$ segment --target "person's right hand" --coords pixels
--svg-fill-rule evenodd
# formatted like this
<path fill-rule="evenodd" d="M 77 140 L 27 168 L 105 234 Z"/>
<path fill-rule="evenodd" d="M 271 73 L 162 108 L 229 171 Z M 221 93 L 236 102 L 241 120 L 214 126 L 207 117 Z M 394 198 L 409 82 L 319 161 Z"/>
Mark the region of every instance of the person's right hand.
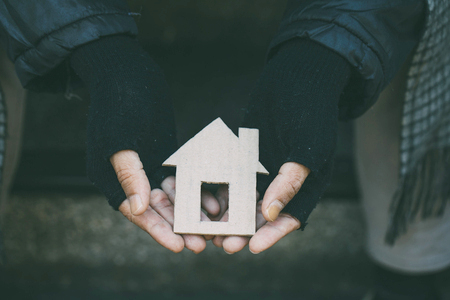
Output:
<path fill-rule="evenodd" d="M 153 237 L 159 244 L 172 251 L 178 253 L 185 247 L 195 253 L 199 253 L 205 249 L 206 245 L 205 237 L 198 235 L 178 235 L 173 232 L 175 187 L 175 178 L 172 176 L 165 178 L 161 184 L 162 189 L 155 189 L 151 190 L 150 184 L 137 153 L 131 150 L 125 150 L 115 153 L 110 160 L 119 181 L 125 193 L 127 198 L 118 208 L 125 217 Z M 202 192 L 202 208 L 210 214 L 215 216 L 219 211 L 219 205 L 216 199 L 208 192 Z M 202 212 L 202 221 L 209 221 L 209 218 Z"/>

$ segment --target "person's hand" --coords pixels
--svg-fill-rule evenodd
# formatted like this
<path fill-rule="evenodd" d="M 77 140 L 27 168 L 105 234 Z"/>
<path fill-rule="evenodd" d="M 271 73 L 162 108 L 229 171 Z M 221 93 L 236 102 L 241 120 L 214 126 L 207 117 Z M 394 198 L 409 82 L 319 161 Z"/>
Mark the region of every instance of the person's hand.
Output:
<path fill-rule="evenodd" d="M 200 236 L 175 235 L 172 229 L 173 217 L 174 180 L 169 177 L 174 174 L 173 168 L 162 167 L 162 163 L 177 149 L 175 125 L 169 87 L 164 77 L 163 71 L 135 39 L 129 36 L 105 36 L 98 40 L 81 46 L 73 52 L 70 61 L 72 68 L 88 88 L 91 102 L 89 107 L 86 144 L 87 174 L 92 183 L 104 194 L 113 208 L 122 212 L 128 219 L 147 232 L 158 242 L 174 252 L 179 252 L 185 247 L 197 253 L 205 248 L 205 238 Z M 218 213 L 218 205 L 214 206 L 214 201 L 208 201 L 206 196 L 204 208 L 211 214 Z"/>
<path fill-rule="evenodd" d="M 301 227 L 300 221 L 288 213 L 282 213 L 281 211 L 292 199 L 297 194 L 306 178 L 311 173 L 309 169 L 295 162 L 289 162 L 282 165 L 278 174 L 267 189 L 263 200 L 258 202 L 256 220 L 257 231 L 253 237 L 231 236 L 216 236 L 213 240 L 214 245 L 218 247 L 222 247 L 226 253 L 231 254 L 235 253 L 241 250 L 249 243 L 249 249 L 252 253 L 256 254 L 268 249 L 289 233 Z M 217 197 L 220 203 L 224 202 L 223 191 L 218 191 Z M 226 221 L 228 217 L 227 213 L 224 213 L 220 221 Z"/>
<path fill-rule="evenodd" d="M 267 193 L 262 210 L 263 215 L 270 220 L 267 210 L 269 204 L 276 193 L 274 188 L 279 184 L 283 185 L 290 182 L 280 179 L 286 176 L 275 177 L 279 171 L 284 174 L 287 162 L 294 162 L 304 167 L 298 180 L 293 181 L 291 190 L 299 193 L 291 192 L 283 204 L 283 212 L 288 213 L 300 221 L 302 230 L 306 226 L 308 217 L 330 183 L 337 138 L 338 119 L 340 111 L 340 97 L 349 80 L 351 70 L 349 64 L 337 54 L 323 46 L 305 39 L 296 38 L 285 42 L 270 53 L 268 61 L 251 96 L 242 127 L 259 129 L 259 160 L 269 173 L 269 176 L 258 176 L 257 188 L 260 193 Z M 259 235 L 255 235 L 250 248 L 258 251 L 264 247 L 255 249 Z M 273 211 L 279 205 L 282 201 L 274 201 Z M 303 186 L 299 191 L 299 183 Z M 278 224 L 278 220 L 270 224 Z"/>
<path fill-rule="evenodd" d="M 199 253 L 205 249 L 206 245 L 205 237 L 198 235 L 178 235 L 173 232 L 175 188 L 175 178 L 172 176 L 165 178 L 161 184 L 161 189 L 152 189 L 138 154 L 131 150 L 124 150 L 116 153 L 109 159 L 117 175 L 119 181 L 127 198 L 119 207 L 120 212 L 132 222 L 153 237 L 159 244 L 172 251 L 178 253 L 185 247 L 195 253 Z M 204 192 L 202 195 L 202 207 L 208 214 L 215 215 L 219 213 L 219 205 L 215 198 L 209 193 Z M 209 221 L 208 217 L 202 212 L 202 221 Z"/>

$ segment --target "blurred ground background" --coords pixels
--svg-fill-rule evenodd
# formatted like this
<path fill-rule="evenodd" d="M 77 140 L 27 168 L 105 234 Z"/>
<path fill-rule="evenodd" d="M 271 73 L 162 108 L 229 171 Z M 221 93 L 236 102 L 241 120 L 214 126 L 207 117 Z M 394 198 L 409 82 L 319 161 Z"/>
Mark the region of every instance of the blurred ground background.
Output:
<path fill-rule="evenodd" d="M 22 157 L 8 211 L 4 234 L 8 263 L 0 278 L 0 289 L 11 299 L 127 299 L 132 298 L 173 299 L 177 298 L 254 299 L 360 299 L 370 286 L 372 265 L 363 250 L 364 226 L 361 216 L 352 158 L 352 128 L 350 123 L 341 124 L 334 180 L 325 198 L 313 214 L 306 231 L 294 233 L 266 252 L 254 256 L 246 250 L 231 256 L 209 244 L 203 253 L 196 255 L 186 250 L 177 255 L 170 253 L 109 207 L 103 197 L 92 188 L 85 176 L 84 143 L 86 117 L 89 100 L 85 90 L 76 91 L 82 98 L 67 100 L 61 95 L 39 94 L 30 93 L 28 98 Z M 178 0 L 148 1 L 129 1 L 133 11 L 142 14 L 137 17 L 141 42 L 165 71 L 173 95 L 180 145 L 219 116 L 236 132 L 244 112 L 249 94 L 263 66 L 266 49 L 280 21 L 286 1 L 273 0 L 241 1 Z"/>

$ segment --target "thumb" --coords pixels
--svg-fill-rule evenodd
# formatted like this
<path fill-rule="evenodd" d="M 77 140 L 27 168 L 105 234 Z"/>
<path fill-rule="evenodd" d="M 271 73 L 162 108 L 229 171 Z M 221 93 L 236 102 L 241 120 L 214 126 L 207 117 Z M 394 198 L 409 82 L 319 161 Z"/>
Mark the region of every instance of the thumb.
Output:
<path fill-rule="evenodd" d="M 310 169 L 302 165 L 295 162 L 287 162 L 281 166 L 278 174 L 266 190 L 261 209 L 264 217 L 267 221 L 272 222 L 276 220 L 280 212 L 291 200 L 298 192 L 306 178 L 310 174 Z"/>
<path fill-rule="evenodd" d="M 143 214 L 147 209 L 149 205 L 150 195 L 151 188 L 147 177 L 143 168 L 143 165 L 137 152 L 130 150 L 123 150 L 111 155 L 110 161 L 116 173 L 118 179 L 130 203 L 131 213 L 136 216 Z"/>

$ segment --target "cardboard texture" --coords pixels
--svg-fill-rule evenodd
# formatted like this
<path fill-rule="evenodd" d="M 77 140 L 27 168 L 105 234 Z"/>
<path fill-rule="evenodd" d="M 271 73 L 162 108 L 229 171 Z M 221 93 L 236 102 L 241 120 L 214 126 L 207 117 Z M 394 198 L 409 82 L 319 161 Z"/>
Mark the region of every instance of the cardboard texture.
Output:
<path fill-rule="evenodd" d="M 259 150 L 258 129 L 239 128 L 239 138 L 235 135 L 219 117 L 187 142 L 163 163 L 164 166 L 176 166 L 176 188 L 174 222 L 174 232 L 182 234 L 223 235 L 254 235 L 256 227 L 256 173 L 269 174 L 259 160 Z M 201 203 L 201 183 L 229 184 L 229 217 L 228 222 L 210 221 L 200 221 Z"/>

